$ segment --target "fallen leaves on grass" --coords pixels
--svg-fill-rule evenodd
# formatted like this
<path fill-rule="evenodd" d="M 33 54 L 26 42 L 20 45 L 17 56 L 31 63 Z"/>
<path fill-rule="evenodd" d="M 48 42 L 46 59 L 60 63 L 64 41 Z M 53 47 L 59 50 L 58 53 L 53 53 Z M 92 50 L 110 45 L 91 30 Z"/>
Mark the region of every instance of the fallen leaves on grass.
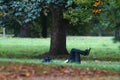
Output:
<path fill-rule="evenodd" d="M 1 72 L 4 68 L 5 70 L 5 66 L 0 66 L 0 70 Z"/>
<path fill-rule="evenodd" d="M 69 78 L 68 80 L 71 78 L 77 77 L 84 80 L 84 78 L 88 79 L 86 80 L 90 80 L 91 79 L 85 77 L 93 77 L 94 75 L 94 77 L 109 76 L 115 76 L 119 77 L 120 73 L 120 72 L 115 72 L 117 73 L 111 72 L 109 72 L 104 70 L 92 69 L 94 70 L 88 69 L 75 68 L 68 66 L 54 66 L 39 64 L 40 65 L 26 64 L 21 64 L 11 63 L 6 63 L 6 65 L 0 66 L 0 80 L 23 80 L 22 78 L 26 78 L 24 80 L 40 80 L 41 78 L 42 76 L 42 78 L 48 76 L 46 77 L 51 77 L 53 78 L 48 80 L 54 80 L 53 77 L 57 78 L 60 77 L 64 77 L 64 78 L 60 78 L 58 79 L 61 80 L 65 80 L 67 79 L 63 79 L 65 78 Z M 39 79 L 35 79 L 36 76 L 36 78 L 40 78 Z M 33 77 L 35 78 L 33 79 L 32 79 Z M 43 79 L 46 80 L 48 79 Z M 9 66 L 7 65 L 9 64 Z"/>

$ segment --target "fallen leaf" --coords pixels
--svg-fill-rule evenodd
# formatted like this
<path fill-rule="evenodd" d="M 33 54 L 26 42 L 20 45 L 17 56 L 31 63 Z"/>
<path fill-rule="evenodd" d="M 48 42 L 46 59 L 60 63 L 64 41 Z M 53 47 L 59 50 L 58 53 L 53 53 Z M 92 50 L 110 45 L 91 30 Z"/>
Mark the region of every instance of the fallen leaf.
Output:
<path fill-rule="evenodd" d="M 43 71 L 43 74 L 47 74 L 48 72 L 47 71 Z"/>
<path fill-rule="evenodd" d="M 26 77 L 30 77 L 28 76 L 32 75 L 28 72 L 26 72 L 25 75 Z"/>
<path fill-rule="evenodd" d="M 1 72 L 4 68 L 5 70 L 5 66 L 0 66 L 0 70 Z"/>

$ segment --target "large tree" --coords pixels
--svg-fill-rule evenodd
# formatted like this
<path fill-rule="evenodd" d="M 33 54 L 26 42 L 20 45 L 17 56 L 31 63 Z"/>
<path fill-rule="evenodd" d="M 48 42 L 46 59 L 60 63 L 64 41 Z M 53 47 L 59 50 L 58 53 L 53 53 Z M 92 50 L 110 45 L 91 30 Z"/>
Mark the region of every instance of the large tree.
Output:
<path fill-rule="evenodd" d="M 50 53 L 50 55 L 54 54 L 52 55 L 58 55 L 67 54 L 68 53 L 66 47 L 66 35 L 67 25 L 67 21 L 64 19 L 63 14 L 63 13 L 66 9 L 67 4 L 68 0 L 44 0 L 44 5 L 48 7 L 50 11 L 50 12 L 52 15 L 52 29 L 50 45 L 50 49 L 48 53 Z"/>
<path fill-rule="evenodd" d="M 12 0 L 8 2 L 10 3 L 9 4 L 7 3 L 10 9 L 8 13 L 6 12 L 7 14 L 12 15 L 13 15 L 14 18 L 15 16 L 16 21 L 18 21 L 20 23 L 24 24 L 28 23 L 33 20 L 37 18 L 40 14 L 39 12 L 40 12 L 43 6 L 46 6 L 50 11 L 52 15 L 52 29 L 51 38 L 50 49 L 49 51 L 50 55 L 57 55 L 66 54 L 68 53 L 66 47 L 66 33 L 68 21 L 64 19 L 63 13 L 67 10 L 68 10 L 73 7 L 75 8 L 73 9 L 81 8 L 81 7 L 77 5 L 80 5 L 76 3 L 80 3 L 80 4 L 92 1 L 93 0 L 87 1 L 89 0 L 76 0 L 78 1 L 74 0 Z"/>
<path fill-rule="evenodd" d="M 51 41 L 50 48 L 49 52 L 52 54 L 65 54 L 67 53 L 66 44 L 66 24 L 65 26 L 66 21 L 63 17 L 63 13 L 67 6 L 66 6 L 68 1 L 70 0 L 16 0 L 6 1 L 8 0 L 4 1 L 2 0 L 1 3 L 1 4 L 6 6 L 7 13 L 4 8 L 3 10 L 4 14 L 7 14 L 4 16 L 1 16 L 4 18 L 5 16 L 9 17 L 10 17 L 15 20 L 21 25 L 23 25 L 23 27 L 21 27 L 21 30 L 26 30 L 27 32 L 23 31 L 21 33 L 21 35 L 23 35 L 27 36 L 28 29 L 28 26 L 29 22 L 30 22 L 37 18 L 40 14 L 40 12 L 43 6 L 47 6 L 49 9 L 52 15 L 52 26 Z"/>
<path fill-rule="evenodd" d="M 66 34 L 67 26 L 69 23 L 67 22 L 69 21 L 64 18 L 64 13 L 70 9 L 71 8 L 75 9 L 80 8 L 82 7 L 78 5 L 83 3 L 89 2 L 86 0 L 76 0 L 78 1 L 74 0 L 46 0 L 46 4 L 50 10 L 50 11 L 52 15 L 52 26 L 51 41 L 49 53 L 55 55 L 60 55 L 65 54 L 63 55 L 68 54 L 66 47 Z M 78 3 L 80 4 L 77 4 Z"/>

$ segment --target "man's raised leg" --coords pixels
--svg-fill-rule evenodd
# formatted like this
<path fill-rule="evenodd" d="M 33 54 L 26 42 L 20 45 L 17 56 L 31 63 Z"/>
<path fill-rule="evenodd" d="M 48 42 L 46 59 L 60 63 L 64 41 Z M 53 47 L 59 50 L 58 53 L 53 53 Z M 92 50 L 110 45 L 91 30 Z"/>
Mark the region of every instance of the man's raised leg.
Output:
<path fill-rule="evenodd" d="M 79 55 L 79 53 L 75 53 L 75 62 L 79 64 L 81 63 L 80 53 Z"/>

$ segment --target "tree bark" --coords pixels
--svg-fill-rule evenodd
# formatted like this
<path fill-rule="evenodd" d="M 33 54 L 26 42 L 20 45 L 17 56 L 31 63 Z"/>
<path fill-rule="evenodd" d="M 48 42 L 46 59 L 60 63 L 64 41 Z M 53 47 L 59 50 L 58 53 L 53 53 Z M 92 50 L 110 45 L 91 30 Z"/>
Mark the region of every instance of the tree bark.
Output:
<path fill-rule="evenodd" d="M 7 37 L 6 36 L 6 34 L 5 29 L 7 28 L 3 27 L 3 38 Z"/>
<path fill-rule="evenodd" d="M 100 36 L 101 38 L 102 34 L 102 28 L 98 27 L 98 36 Z"/>
<path fill-rule="evenodd" d="M 31 37 L 30 34 L 30 28 L 29 23 L 26 23 L 22 25 L 20 31 L 20 37 Z"/>
<path fill-rule="evenodd" d="M 49 49 L 50 54 L 58 55 L 67 54 L 68 53 L 66 47 L 66 27 L 64 23 L 63 14 L 62 10 L 61 9 L 61 8 L 55 6 L 54 8 L 54 5 L 51 9 L 52 17 L 52 32 L 51 37 L 50 50 Z"/>
<path fill-rule="evenodd" d="M 115 34 L 115 38 L 116 40 L 120 40 L 120 24 L 118 24 L 116 25 Z"/>
<path fill-rule="evenodd" d="M 47 37 L 47 16 L 45 16 L 42 12 L 42 37 L 45 38 Z"/>

